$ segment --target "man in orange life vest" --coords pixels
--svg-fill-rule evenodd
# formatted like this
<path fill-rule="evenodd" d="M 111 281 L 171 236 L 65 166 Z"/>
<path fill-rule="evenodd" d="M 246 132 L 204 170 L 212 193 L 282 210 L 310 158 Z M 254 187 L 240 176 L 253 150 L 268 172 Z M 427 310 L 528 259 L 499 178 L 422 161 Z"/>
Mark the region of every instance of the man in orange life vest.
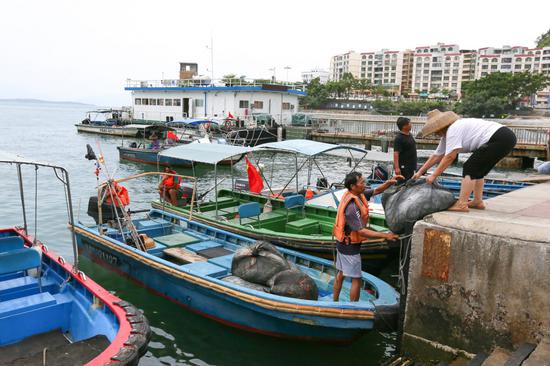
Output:
<path fill-rule="evenodd" d="M 159 185 L 158 189 L 162 199 L 170 203 L 175 206 L 177 205 L 177 191 L 180 186 L 180 177 L 173 176 L 169 175 L 165 175 Z M 166 166 L 164 170 L 165 173 L 174 174 L 178 173 L 169 166 Z"/>
<path fill-rule="evenodd" d="M 395 234 L 379 232 L 365 228 L 368 221 L 368 200 L 374 195 L 381 193 L 400 179 L 405 179 L 400 175 L 395 176 L 375 189 L 365 189 L 365 181 L 360 172 L 347 173 L 344 184 L 348 191 L 343 196 L 339 204 L 333 234 L 336 239 L 337 254 L 336 263 L 337 272 L 333 288 L 333 300 L 338 302 L 344 277 L 352 277 L 352 283 L 350 294 L 350 301 L 358 301 L 360 296 L 361 278 L 361 256 L 360 252 L 361 242 L 368 238 L 380 238 L 393 241 L 399 237 Z"/>

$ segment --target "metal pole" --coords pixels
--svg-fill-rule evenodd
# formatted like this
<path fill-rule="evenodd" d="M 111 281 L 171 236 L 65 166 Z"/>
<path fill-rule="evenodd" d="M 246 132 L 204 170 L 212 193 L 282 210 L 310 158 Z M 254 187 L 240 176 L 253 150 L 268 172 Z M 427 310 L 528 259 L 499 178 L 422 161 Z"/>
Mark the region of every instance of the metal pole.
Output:
<path fill-rule="evenodd" d="M 218 201 L 217 184 L 217 163 L 214 165 L 215 177 L 215 214 L 216 220 L 218 217 Z"/>
<path fill-rule="evenodd" d="M 72 200 L 70 188 L 69 175 L 67 171 L 64 168 L 63 170 L 66 180 L 67 194 L 69 214 L 70 225 L 72 234 L 71 236 L 73 248 L 74 260 L 73 268 L 76 273 L 78 270 L 78 249 L 76 244 L 76 240 L 74 226 L 74 218 L 72 204 Z"/>
<path fill-rule="evenodd" d="M 297 194 L 299 190 L 298 185 L 299 187 L 298 176 L 298 161 L 297 154 L 295 154 L 295 163 L 296 175 L 295 180 L 296 178 L 296 192 Z M 283 193 L 282 191 L 281 194 Z"/>
<path fill-rule="evenodd" d="M 24 197 L 24 193 L 22 177 L 21 166 L 20 164 L 17 164 L 17 168 L 19 183 L 20 194 L 22 206 L 23 215 L 24 227 L 25 233 L 28 234 L 28 229 L 26 215 L 26 211 Z"/>

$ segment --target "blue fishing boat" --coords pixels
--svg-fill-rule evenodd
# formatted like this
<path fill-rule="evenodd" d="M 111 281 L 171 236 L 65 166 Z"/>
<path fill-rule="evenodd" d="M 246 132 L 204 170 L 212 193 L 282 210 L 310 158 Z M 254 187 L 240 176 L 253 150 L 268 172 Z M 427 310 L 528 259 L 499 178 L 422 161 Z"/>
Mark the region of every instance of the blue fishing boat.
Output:
<path fill-rule="evenodd" d="M 232 270 L 232 259 L 237 249 L 256 242 L 252 239 L 194 221 L 190 218 L 174 215 L 161 210 L 151 209 L 144 218 L 122 219 L 113 219 L 110 224 L 102 224 L 99 216 L 93 216 L 99 224 L 87 226 L 80 223 L 74 226 L 78 244 L 82 253 L 98 263 L 134 280 L 159 295 L 165 297 L 194 312 L 230 326 L 271 336 L 320 341 L 350 342 L 363 333 L 392 323 L 397 319 L 399 295 L 391 286 L 366 272 L 362 272 L 362 285 L 359 302 L 349 302 L 350 283 L 344 282 L 340 303 L 332 301 L 332 287 L 336 269 L 331 261 L 282 248 L 277 248 L 293 266 L 310 276 L 318 287 L 319 295 L 314 301 L 276 295 L 258 285 L 240 281 L 236 284 Z M 245 212 L 241 212 L 242 220 L 254 220 L 253 216 L 245 219 Z M 151 172 L 138 175 L 160 174 Z M 183 180 L 191 178 L 180 176 Z"/>
<path fill-rule="evenodd" d="M 75 258 L 72 265 L 52 251 L 35 236 L 28 235 L 25 199 L 23 189 L 22 166 L 31 165 L 35 174 L 42 168 L 52 168 L 57 178 L 63 183 L 67 199 L 69 226 L 73 226 L 73 217 L 68 173 L 64 168 L 46 163 L 35 162 L 11 154 L 0 152 L 0 162 L 15 165 L 17 169 L 23 213 L 24 227 L 11 227 L 0 229 L 0 364 L 43 365 L 104 365 L 108 364 L 135 365 L 145 352 L 150 336 L 150 330 L 146 318 L 133 306 L 108 292 L 78 269 L 78 257 L 75 237 L 72 235 Z"/>

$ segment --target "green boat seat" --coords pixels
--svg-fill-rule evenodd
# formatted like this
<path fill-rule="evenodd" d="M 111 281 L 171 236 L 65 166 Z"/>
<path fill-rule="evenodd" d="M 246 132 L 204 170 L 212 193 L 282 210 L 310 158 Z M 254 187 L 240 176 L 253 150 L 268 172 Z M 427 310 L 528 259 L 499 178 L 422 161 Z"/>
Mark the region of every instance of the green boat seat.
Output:
<path fill-rule="evenodd" d="M 287 222 L 286 226 L 286 230 L 288 233 L 295 234 L 307 235 L 315 233 L 319 233 L 320 229 L 319 221 L 306 218 L 304 218 L 299 220 Z"/>
<path fill-rule="evenodd" d="M 137 223 L 136 227 L 139 231 L 141 229 L 143 230 L 152 229 L 163 228 L 161 227 L 171 226 L 171 223 L 165 219 L 157 218 L 158 219 L 150 220 L 142 220 Z"/>
<path fill-rule="evenodd" d="M 166 246 L 171 247 L 182 246 L 198 242 L 201 240 L 185 233 L 174 233 L 176 234 L 171 234 L 163 236 L 156 237 L 154 238 L 157 242 Z"/>
<path fill-rule="evenodd" d="M 186 264 L 180 267 L 194 274 L 203 276 L 218 277 L 224 276 L 228 274 L 228 270 L 215 264 L 207 262 L 195 262 L 193 263 Z"/>

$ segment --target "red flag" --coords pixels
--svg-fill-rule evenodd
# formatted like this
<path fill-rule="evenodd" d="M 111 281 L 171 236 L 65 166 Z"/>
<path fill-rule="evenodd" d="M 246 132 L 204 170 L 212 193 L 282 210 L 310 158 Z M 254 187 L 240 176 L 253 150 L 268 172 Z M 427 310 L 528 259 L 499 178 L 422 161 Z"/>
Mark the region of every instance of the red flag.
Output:
<path fill-rule="evenodd" d="M 234 119 L 234 116 L 230 113 L 232 112 L 229 112 L 228 117 L 229 118 Z"/>
<path fill-rule="evenodd" d="M 245 159 L 247 167 L 247 171 L 249 186 L 249 190 L 252 192 L 256 193 L 260 193 L 264 186 L 263 181 L 259 172 L 255 166 L 249 161 L 248 157 L 245 157 Z"/>

